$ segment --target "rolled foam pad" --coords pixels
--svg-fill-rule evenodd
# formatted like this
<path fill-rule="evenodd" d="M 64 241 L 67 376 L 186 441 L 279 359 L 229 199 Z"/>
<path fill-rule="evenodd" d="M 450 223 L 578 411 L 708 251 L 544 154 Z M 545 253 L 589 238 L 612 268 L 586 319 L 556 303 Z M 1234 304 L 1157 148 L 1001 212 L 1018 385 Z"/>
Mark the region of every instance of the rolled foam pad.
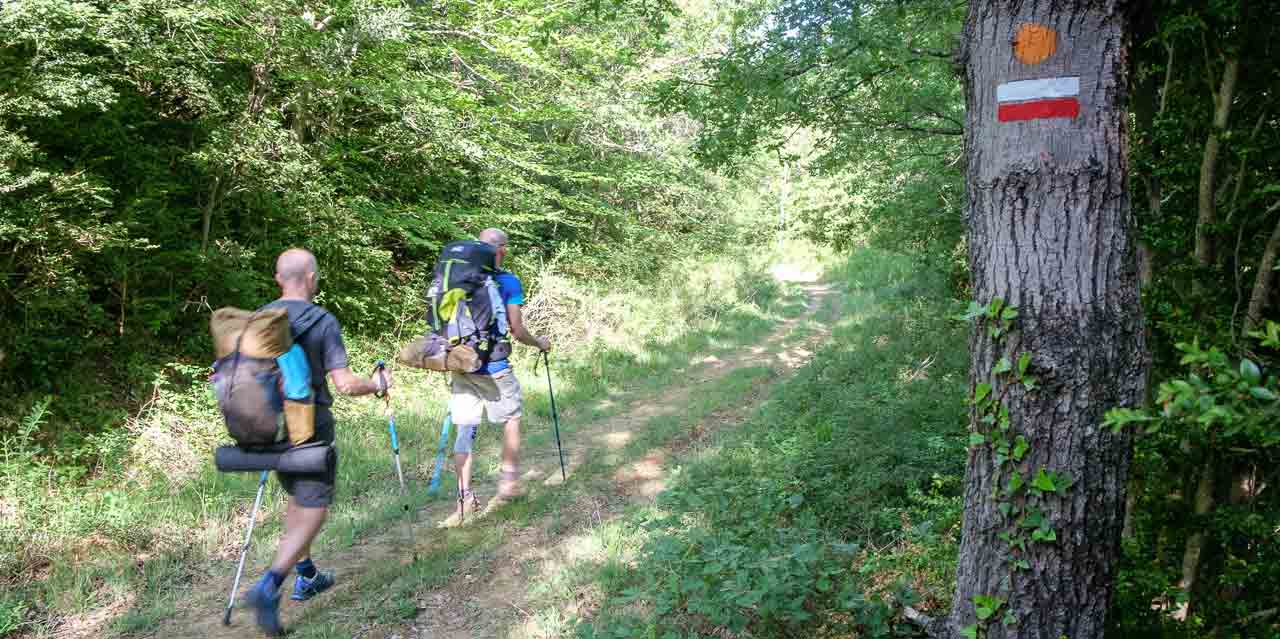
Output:
<path fill-rule="evenodd" d="M 301 474 L 318 474 L 325 473 L 335 465 L 337 456 L 335 447 L 327 442 L 318 442 L 294 447 L 282 454 L 276 468 L 278 472 Z"/>
<path fill-rule="evenodd" d="M 302 474 L 316 474 L 325 473 L 336 461 L 336 450 L 329 442 L 317 442 L 294 447 L 285 444 L 268 447 L 246 449 L 232 445 L 218 447 L 215 452 L 215 467 L 221 472 L 255 472 L 263 470 L 276 470 L 280 472 Z"/>

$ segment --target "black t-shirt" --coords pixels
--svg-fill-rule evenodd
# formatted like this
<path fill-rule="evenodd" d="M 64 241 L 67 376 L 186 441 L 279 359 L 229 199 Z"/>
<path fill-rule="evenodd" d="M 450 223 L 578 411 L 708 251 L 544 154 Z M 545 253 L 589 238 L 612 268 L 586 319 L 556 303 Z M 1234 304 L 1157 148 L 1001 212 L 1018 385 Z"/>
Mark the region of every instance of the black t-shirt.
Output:
<path fill-rule="evenodd" d="M 287 310 L 295 339 L 306 354 L 311 375 L 311 386 L 314 394 L 316 407 L 316 439 L 334 441 L 334 421 L 330 408 L 333 403 L 333 397 L 327 385 L 327 373 L 332 370 L 347 368 L 348 357 L 342 337 L 340 323 L 331 313 L 319 306 L 299 300 L 276 300 L 258 310 L 283 307 Z"/>

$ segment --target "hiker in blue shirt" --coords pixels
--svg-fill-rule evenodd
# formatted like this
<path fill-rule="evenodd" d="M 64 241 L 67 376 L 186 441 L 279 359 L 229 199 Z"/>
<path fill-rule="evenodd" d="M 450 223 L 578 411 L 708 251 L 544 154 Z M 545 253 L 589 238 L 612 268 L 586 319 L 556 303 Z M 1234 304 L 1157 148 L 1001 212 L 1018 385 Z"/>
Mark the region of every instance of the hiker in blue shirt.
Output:
<path fill-rule="evenodd" d="M 453 373 L 452 378 L 450 409 L 453 422 L 458 428 L 454 449 L 460 484 L 459 509 L 477 510 L 480 502 L 471 490 L 472 446 L 479 426 L 486 415 L 489 422 L 504 424 L 501 472 L 495 504 L 523 494 L 519 482 L 518 463 L 519 433 L 523 401 L 521 387 L 506 357 L 488 363 L 479 372 L 468 374 Z M 531 335 L 524 324 L 521 309 L 524 302 L 524 294 L 520 280 L 510 272 L 500 271 L 495 279 L 506 311 L 510 337 L 544 351 L 550 351 L 550 340 Z M 478 239 L 496 248 L 496 264 L 499 269 L 508 250 L 508 235 L 495 227 L 482 231 Z M 459 510 L 451 520 L 456 521 L 464 514 Z"/>

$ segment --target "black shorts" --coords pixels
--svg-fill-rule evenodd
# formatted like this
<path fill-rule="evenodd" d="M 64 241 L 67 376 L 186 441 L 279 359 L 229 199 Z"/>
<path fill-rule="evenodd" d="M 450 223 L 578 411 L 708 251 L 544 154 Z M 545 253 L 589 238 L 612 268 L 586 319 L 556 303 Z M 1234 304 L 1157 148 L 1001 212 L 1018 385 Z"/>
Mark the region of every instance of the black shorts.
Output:
<path fill-rule="evenodd" d="M 296 504 L 305 508 L 316 508 L 327 507 L 332 503 L 335 493 L 337 455 L 336 448 L 333 461 L 325 473 L 307 474 L 276 473 L 278 480 L 284 489 L 293 499 Z M 327 410 L 316 410 L 316 440 L 324 436 L 328 441 L 332 441 L 334 430 L 332 414 Z"/>

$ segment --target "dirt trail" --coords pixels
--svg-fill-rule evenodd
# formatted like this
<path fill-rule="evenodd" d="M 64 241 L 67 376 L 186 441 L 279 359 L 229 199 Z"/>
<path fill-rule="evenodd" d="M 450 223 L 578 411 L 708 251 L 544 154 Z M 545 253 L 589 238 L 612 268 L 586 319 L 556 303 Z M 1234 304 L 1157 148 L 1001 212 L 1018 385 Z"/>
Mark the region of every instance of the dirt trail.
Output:
<path fill-rule="evenodd" d="M 569 478 L 586 460 L 622 450 L 651 419 L 681 414 L 695 399 L 698 393 L 737 371 L 767 365 L 776 373 L 759 379 L 739 402 L 719 407 L 687 433 L 682 433 L 634 461 L 621 462 L 611 469 L 611 490 L 597 494 L 582 494 L 556 515 L 557 521 L 519 527 L 503 522 L 501 545 L 487 556 L 469 556 L 460 561 L 444 586 L 416 594 L 418 615 L 412 623 L 367 624 L 354 634 L 361 638 L 408 639 L 516 636 L 539 636 L 532 619 L 520 604 L 528 598 L 528 586 L 540 577 L 523 569 L 532 562 L 551 564 L 574 559 L 574 533 L 618 516 L 628 504 L 653 498 L 662 489 L 673 462 L 701 448 L 713 431 L 742 422 L 767 394 L 767 389 L 810 360 L 814 346 L 829 334 L 822 326 L 795 343 L 788 339 L 802 322 L 811 318 L 830 301 L 828 287 L 812 283 L 812 278 L 785 273 L 787 279 L 805 281 L 805 313 L 782 323 L 767 340 L 754 347 L 722 357 L 710 356 L 692 363 L 683 373 L 683 378 L 661 390 L 631 398 L 621 412 L 573 433 L 575 446 L 565 452 Z M 323 560 L 323 568 L 336 570 L 340 580 L 332 591 L 310 603 L 282 602 L 282 617 L 286 627 L 317 623 L 307 611 L 358 586 L 364 575 L 405 561 L 404 543 L 411 533 L 403 522 Z M 225 605 L 225 592 L 219 587 L 192 594 L 175 616 L 144 636 L 208 638 L 256 637 L 251 610 L 238 607 L 232 627 L 221 626 L 220 608 Z M 536 491 L 562 482 L 556 455 L 525 456 L 522 479 Z M 453 512 L 454 502 L 441 499 L 418 511 L 415 536 L 420 547 L 430 545 L 432 535 L 447 534 L 434 526 Z M 584 596 L 578 604 L 562 612 L 573 615 L 588 613 L 593 600 Z M 482 518 L 467 517 L 466 529 L 491 525 Z M 495 487 L 476 481 L 477 494 L 492 495 Z M 238 602 L 257 575 L 248 575 Z M 581 411 L 562 410 L 565 419 Z"/>
<path fill-rule="evenodd" d="M 547 521 L 510 532 L 499 550 L 481 564 L 462 567 L 447 585 L 419 595 L 419 618 L 412 624 L 378 630 L 364 636 L 397 639 L 508 637 L 544 637 L 546 619 L 527 610 L 529 585 L 547 579 L 548 573 L 578 560 L 583 552 L 584 531 L 620 515 L 630 503 L 652 500 L 664 487 L 669 472 L 681 460 L 697 452 L 715 431 L 736 425 L 747 419 L 772 386 L 809 361 L 815 346 L 830 334 L 823 326 L 796 344 L 787 340 L 799 323 L 810 318 L 828 303 L 830 290 L 825 286 L 807 285 L 806 313 L 782 324 L 767 341 L 751 349 L 720 358 L 708 357 L 691 373 L 689 382 L 663 391 L 661 403 L 645 397 L 631 401 L 624 413 L 576 436 L 591 439 L 590 451 L 619 449 L 631 439 L 633 432 L 654 418 L 675 415 L 688 405 L 701 388 L 747 367 L 769 366 L 778 373 L 758 380 L 740 402 L 719 408 L 689 431 L 647 452 L 640 460 L 618 466 L 612 475 L 611 492 L 581 496 L 556 516 L 562 518 L 567 514 L 575 520 L 570 525 L 548 525 Z M 562 619 L 589 617 L 599 601 L 594 592 L 577 592 L 574 600 L 553 615 Z"/>

